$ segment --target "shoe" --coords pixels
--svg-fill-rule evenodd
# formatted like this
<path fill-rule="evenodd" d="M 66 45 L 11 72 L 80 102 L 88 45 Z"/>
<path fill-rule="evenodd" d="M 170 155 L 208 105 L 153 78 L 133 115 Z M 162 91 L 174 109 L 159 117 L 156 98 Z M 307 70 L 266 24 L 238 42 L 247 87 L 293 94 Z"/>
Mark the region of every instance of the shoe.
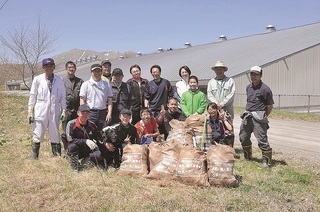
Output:
<path fill-rule="evenodd" d="M 96 166 L 94 162 L 88 157 L 85 157 L 87 158 L 83 158 L 81 161 L 81 165 L 80 163 L 81 167 L 81 169 L 85 170 L 88 169 L 94 168 Z"/>

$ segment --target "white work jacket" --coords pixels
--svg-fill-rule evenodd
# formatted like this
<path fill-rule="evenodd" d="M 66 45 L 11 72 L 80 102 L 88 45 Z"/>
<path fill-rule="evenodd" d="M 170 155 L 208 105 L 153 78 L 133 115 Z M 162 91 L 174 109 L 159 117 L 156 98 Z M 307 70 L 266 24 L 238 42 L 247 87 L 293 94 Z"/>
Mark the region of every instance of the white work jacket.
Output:
<path fill-rule="evenodd" d="M 52 83 L 52 88 L 51 93 L 48 86 L 46 77 L 45 73 L 39 75 L 35 77 L 32 83 L 28 105 L 28 109 L 30 110 L 34 109 L 34 116 L 35 120 L 44 121 L 49 119 L 49 120 L 53 117 L 59 117 L 61 113 L 61 109 L 66 109 L 66 93 L 64 83 L 61 77 L 57 75 L 54 76 Z"/>

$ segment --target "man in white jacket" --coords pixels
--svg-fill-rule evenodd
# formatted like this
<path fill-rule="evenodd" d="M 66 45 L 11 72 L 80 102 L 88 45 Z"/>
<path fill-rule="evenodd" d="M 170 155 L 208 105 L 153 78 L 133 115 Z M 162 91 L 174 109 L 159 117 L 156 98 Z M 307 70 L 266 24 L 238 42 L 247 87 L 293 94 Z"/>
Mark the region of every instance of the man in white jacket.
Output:
<path fill-rule="evenodd" d="M 45 73 L 39 75 L 34 78 L 31 87 L 28 105 L 28 119 L 30 124 L 32 123 L 33 136 L 32 141 L 32 159 L 38 159 L 40 146 L 40 142 L 44 139 L 44 134 L 48 128 L 48 132 L 52 148 L 52 152 L 54 156 L 61 156 L 61 150 L 59 128 L 59 119 L 64 120 L 65 115 L 66 103 L 66 94 L 65 87 L 63 81 L 61 77 L 53 74 L 55 67 L 54 59 L 47 58 L 42 60 L 42 68 Z"/>
<path fill-rule="evenodd" d="M 207 91 L 207 95 L 208 103 L 215 103 L 218 105 L 218 109 L 223 109 L 228 112 L 231 116 L 231 117 L 233 121 L 234 115 L 234 111 L 233 104 L 235 92 L 235 86 L 234 81 L 232 78 L 225 76 L 225 72 L 229 69 L 224 65 L 223 61 L 217 61 L 216 64 L 212 68 L 215 72 L 216 73 L 216 77 L 212 79 L 208 82 Z"/>

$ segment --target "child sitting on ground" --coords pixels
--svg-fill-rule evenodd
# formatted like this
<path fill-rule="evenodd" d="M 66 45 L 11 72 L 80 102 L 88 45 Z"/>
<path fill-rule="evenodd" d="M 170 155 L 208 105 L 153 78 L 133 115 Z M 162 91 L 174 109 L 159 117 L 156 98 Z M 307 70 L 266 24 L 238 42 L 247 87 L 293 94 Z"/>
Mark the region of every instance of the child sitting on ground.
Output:
<path fill-rule="evenodd" d="M 151 110 L 147 109 L 142 109 L 140 113 L 141 120 L 135 124 L 135 126 L 137 130 L 137 138 L 141 145 L 144 144 L 149 144 L 159 136 L 158 124 L 157 124 L 156 120 L 152 115 Z"/>

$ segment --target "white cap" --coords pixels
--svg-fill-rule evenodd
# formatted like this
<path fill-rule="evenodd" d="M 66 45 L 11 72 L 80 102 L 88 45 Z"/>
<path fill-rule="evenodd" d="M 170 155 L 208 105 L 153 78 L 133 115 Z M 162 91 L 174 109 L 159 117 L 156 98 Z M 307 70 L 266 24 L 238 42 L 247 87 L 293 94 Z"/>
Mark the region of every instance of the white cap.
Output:
<path fill-rule="evenodd" d="M 250 73 L 255 72 L 253 73 L 261 74 L 262 72 L 262 71 L 261 67 L 257 66 L 253 66 L 252 68 L 251 66 Z"/>

